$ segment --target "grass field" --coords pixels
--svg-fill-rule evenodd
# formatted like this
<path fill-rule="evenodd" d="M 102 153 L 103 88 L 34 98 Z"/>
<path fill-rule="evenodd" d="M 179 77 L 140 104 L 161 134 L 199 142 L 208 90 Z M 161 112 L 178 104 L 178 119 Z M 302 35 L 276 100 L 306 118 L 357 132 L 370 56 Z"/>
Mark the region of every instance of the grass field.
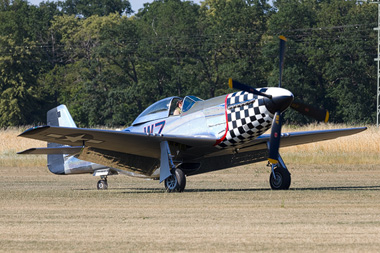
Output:
<path fill-rule="evenodd" d="M 44 146 L 44 143 L 14 137 L 22 130 L 14 129 L 0 132 L 2 182 L 0 188 L 0 252 L 38 251 L 81 252 L 103 251 L 130 252 L 142 251 L 155 252 L 171 251 L 190 252 L 250 252 L 254 251 L 309 252 L 378 252 L 380 247 L 380 166 L 378 157 L 379 151 L 379 130 L 371 126 L 366 132 L 353 136 L 325 142 L 284 149 L 282 153 L 292 174 L 291 190 L 285 191 L 271 191 L 268 183 L 269 171 L 265 162 L 187 178 L 187 187 L 184 193 L 167 194 L 157 181 L 147 181 L 121 176 L 109 177 L 109 191 L 95 191 L 97 179 L 90 175 L 68 176 L 58 176 L 48 173 L 44 157 L 15 156 L 13 152 L 36 146 Z M 301 129 L 288 128 L 283 131 L 314 129 L 317 125 Z M 344 126 L 324 126 L 330 128 Z"/>

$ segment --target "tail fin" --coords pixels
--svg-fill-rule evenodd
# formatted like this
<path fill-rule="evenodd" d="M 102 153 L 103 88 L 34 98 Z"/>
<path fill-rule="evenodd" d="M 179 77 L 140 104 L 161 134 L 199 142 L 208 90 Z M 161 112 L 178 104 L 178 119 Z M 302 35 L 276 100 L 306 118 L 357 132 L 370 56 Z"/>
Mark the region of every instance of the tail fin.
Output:
<path fill-rule="evenodd" d="M 76 128 L 77 127 L 68 110 L 66 106 L 65 105 L 61 105 L 57 107 L 52 109 L 47 112 L 47 125 L 52 126 L 72 127 Z"/>
<path fill-rule="evenodd" d="M 77 127 L 68 110 L 65 105 L 61 105 L 52 109 L 47 112 L 47 125 L 52 126 L 71 127 L 75 128 Z M 48 168 L 51 172 L 55 174 L 65 174 L 64 162 L 67 155 L 57 154 L 51 155 L 50 153 L 47 157 Z M 63 145 L 54 143 L 48 143 L 47 147 L 63 147 Z"/>

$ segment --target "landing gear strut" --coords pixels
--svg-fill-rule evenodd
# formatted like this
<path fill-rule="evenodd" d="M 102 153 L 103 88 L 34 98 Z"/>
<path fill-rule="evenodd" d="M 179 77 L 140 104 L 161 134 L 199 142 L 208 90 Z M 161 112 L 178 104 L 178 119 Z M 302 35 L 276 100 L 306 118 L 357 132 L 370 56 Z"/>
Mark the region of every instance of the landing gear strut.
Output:
<path fill-rule="evenodd" d="M 272 164 L 272 172 L 270 176 L 269 181 L 270 185 L 273 190 L 288 190 L 290 186 L 291 182 L 291 175 L 286 167 L 286 166 L 280 155 L 279 154 L 278 164 Z"/>
<path fill-rule="evenodd" d="M 183 192 L 185 188 L 186 184 L 186 177 L 184 173 L 181 169 L 180 169 L 177 168 L 172 171 L 172 175 L 165 179 L 165 187 L 167 192 Z"/>
<path fill-rule="evenodd" d="M 100 190 L 106 190 L 108 189 L 107 176 L 101 176 L 101 180 L 98 181 L 97 185 L 97 189 Z"/>

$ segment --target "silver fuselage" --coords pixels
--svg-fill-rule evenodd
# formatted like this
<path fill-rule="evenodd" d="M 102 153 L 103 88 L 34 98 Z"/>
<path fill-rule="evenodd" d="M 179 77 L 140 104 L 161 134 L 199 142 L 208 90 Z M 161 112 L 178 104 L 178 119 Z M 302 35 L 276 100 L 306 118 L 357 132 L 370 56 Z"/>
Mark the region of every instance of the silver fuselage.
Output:
<path fill-rule="evenodd" d="M 157 111 L 151 110 L 149 106 L 135 121 L 131 126 L 120 131 L 135 133 L 144 133 L 150 135 L 170 135 L 215 138 L 215 143 L 210 146 L 194 149 L 177 146 L 171 146 L 173 159 L 177 164 L 185 163 L 200 162 L 204 158 L 233 153 L 233 152 L 261 135 L 271 127 L 273 118 L 273 113 L 268 110 L 263 97 L 240 91 L 233 93 L 206 100 L 198 100 L 192 103 L 191 107 L 179 115 L 172 115 L 173 107 L 172 101 L 178 97 L 169 98 L 162 100 L 165 107 Z M 66 156 L 64 166 L 65 174 L 92 173 L 97 170 L 106 169 L 110 167 L 80 160 L 73 156 Z M 153 178 L 155 179 L 159 177 L 159 168 L 149 175 L 143 175 L 135 171 L 121 170 L 116 168 L 112 170 L 122 174 L 138 177 Z M 294 96 L 286 89 L 270 87 L 272 88 L 265 88 L 265 93 L 274 96 Z M 162 107 L 159 101 L 154 104 L 150 107 Z"/>

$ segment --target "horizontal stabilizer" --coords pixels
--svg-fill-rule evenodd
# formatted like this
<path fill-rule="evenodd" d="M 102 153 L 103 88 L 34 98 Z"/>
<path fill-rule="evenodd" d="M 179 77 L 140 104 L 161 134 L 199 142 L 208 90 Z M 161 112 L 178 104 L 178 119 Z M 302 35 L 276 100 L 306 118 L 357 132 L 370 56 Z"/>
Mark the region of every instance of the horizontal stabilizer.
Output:
<path fill-rule="evenodd" d="M 83 147 L 81 146 L 67 146 L 63 147 L 58 147 L 38 148 L 33 148 L 22 151 L 17 153 L 18 154 L 33 154 L 35 155 L 40 154 L 68 154 L 72 155 L 80 152 L 81 151 Z"/>

